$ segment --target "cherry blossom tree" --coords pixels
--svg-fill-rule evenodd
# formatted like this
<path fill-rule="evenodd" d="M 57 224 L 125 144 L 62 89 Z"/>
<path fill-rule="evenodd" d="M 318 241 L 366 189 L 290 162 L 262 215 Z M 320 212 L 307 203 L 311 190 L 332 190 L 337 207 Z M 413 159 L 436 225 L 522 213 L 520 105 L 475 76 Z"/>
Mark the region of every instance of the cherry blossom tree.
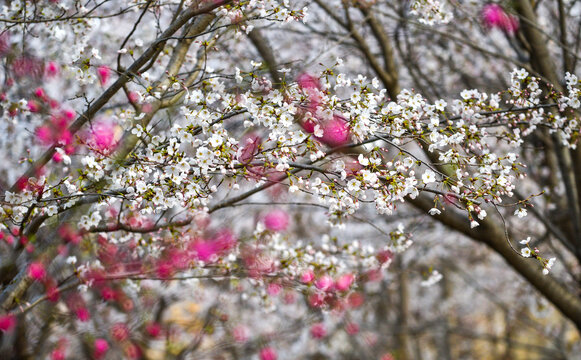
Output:
<path fill-rule="evenodd" d="M 433 343 L 437 358 L 479 357 L 462 347 L 466 339 L 506 343 L 503 356 L 514 359 L 521 350 L 559 359 L 580 349 L 558 339 L 581 329 L 580 264 L 580 153 L 577 147 L 581 90 L 576 72 L 581 40 L 581 5 L 578 1 L 534 2 L 409 1 L 147 0 L 12 0 L 0 8 L 1 107 L 3 111 L 0 174 L 0 333 L 2 350 L 14 358 L 298 358 L 422 358 L 422 344 Z M 477 292 L 501 310 L 505 330 L 501 335 L 468 332 Z M 510 332 L 526 328 L 537 333 L 524 343 Z M 556 321 L 541 323 L 542 308 L 554 309 Z M 431 327 L 443 335 L 425 335 Z"/>

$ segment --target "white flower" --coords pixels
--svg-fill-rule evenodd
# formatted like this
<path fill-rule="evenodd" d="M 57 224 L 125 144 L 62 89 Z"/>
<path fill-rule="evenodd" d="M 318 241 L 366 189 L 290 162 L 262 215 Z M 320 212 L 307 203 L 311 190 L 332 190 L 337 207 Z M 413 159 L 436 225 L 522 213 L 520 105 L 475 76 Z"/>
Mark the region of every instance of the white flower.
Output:
<path fill-rule="evenodd" d="M 514 215 L 516 215 L 520 218 L 527 216 L 527 210 L 523 208 L 518 208 L 514 213 Z"/>
<path fill-rule="evenodd" d="M 363 166 L 368 166 L 369 164 L 369 160 L 367 158 L 362 155 L 364 154 L 359 154 L 358 158 L 358 162 Z"/>
<path fill-rule="evenodd" d="M 531 237 L 527 237 L 527 239 L 521 240 L 519 243 L 523 245 L 527 245 L 531 240 Z"/>
<path fill-rule="evenodd" d="M 543 275 L 547 275 L 555 263 L 556 262 L 556 258 L 552 257 L 554 258 L 550 258 L 547 263 L 546 263 L 544 268 L 542 271 Z"/>
<path fill-rule="evenodd" d="M 57 206 L 53 205 L 52 205 L 47 208 L 47 214 L 49 217 L 57 214 L 58 213 L 58 209 Z"/>
<path fill-rule="evenodd" d="M 441 211 L 438 209 L 434 207 L 435 208 L 431 208 L 428 212 L 429 214 L 433 216 L 433 215 L 437 215 L 441 214 Z"/>
<path fill-rule="evenodd" d="M 210 137 L 209 141 L 212 147 L 216 148 L 223 144 L 223 139 L 220 135 L 216 134 L 215 134 Z"/>
<path fill-rule="evenodd" d="M 517 69 L 513 70 L 514 76 L 515 76 L 520 80 L 525 80 L 528 75 L 529 75 L 527 71 L 524 69 L 515 70 Z"/>
<path fill-rule="evenodd" d="M 444 111 L 446 106 L 447 106 L 447 102 L 441 99 L 439 100 L 437 100 L 434 105 L 435 105 L 435 108 L 440 111 Z"/>
<path fill-rule="evenodd" d="M 136 182 L 135 188 L 138 193 L 143 193 L 147 190 L 147 186 L 145 182 L 140 180 Z"/>
<path fill-rule="evenodd" d="M 75 264 L 77 263 L 77 259 L 76 256 L 69 256 L 68 258 L 67 256 L 66 263 L 69 264 Z"/>
<path fill-rule="evenodd" d="M 521 255 L 524 257 L 531 257 L 531 250 L 527 247 L 521 249 Z"/>
<path fill-rule="evenodd" d="M 421 282 L 421 286 L 426 287 L 432 286 L 433 285 L 440 281 L 443 277 L 437 270 L 433 270 L 429 278 Z"/>
<path fill-rule="evenodd" d="M 473 228 L 477 227 L 478 225 L 479 227 L 479 223 L 477 221 L 473 220 L 470 223 L 470 227 Z"/>
<path fill-rule="evenodd" d="M 360 190 L 361 182 L 355 179 L 351 179 L 347 184 L 347 187 L 350 192 L 356 192 Z"/>
<path fill-rule="evenodd" d="M 320 125 L 317 124 L 314 129 L 314 133 L 315 137 L 319 138 L 323 137 L 324 133 L 324 132 Z"/>
<path fill-rule="evenodd" d="M 427 169 L 422 176 L 422 180 L 424 184 L 428 184 L 436 181 L 435 174 L 432 170 L 428 169 Z"/>

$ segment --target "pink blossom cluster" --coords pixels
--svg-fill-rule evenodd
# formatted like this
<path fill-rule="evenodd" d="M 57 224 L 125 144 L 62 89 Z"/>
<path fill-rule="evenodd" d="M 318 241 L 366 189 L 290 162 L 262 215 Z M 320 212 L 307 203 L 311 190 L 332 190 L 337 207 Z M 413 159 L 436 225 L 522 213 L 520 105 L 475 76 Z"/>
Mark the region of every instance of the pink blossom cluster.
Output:
<path fill-rule="evenodd" d="M 492 3 L 484 6 L 481 14 L 484 24 L 489 28 L 497 28 L 509 34 L 513 34 L 518 30 L 519 26 L 518 19 L 512 15 L 507 13 L 501 6 L 497 4 Z"/>
<path fill-rule="evenodd" d="M 266 214 L 263 218 L 263 222 L 266 228 L 267 229 L 274 232 L 278 232 L 286 230 L 289 224 L 290 219 L 289 215 L 284 210 L 276 209 Z"/>
<path fill-rule="evenodd" d="M 307 94 L 309 103 L 308 103 L 306 112 L 301 125 L 306 132 L 313 134 L 322 142 L 327 145 L 333 147 L 343 146 L 349 142 L 350 134 L 349 124 L 343 116 L 337 113 L 333 114 L 330 119 L 324 119 L 316 115 L 322 104 L 323 90 L 318 78 L 310 74 L 304 73 L 297 78 L 297 82 L 300 88 Z"/>
<path fill-rule="evenodd" d="M 101 119 L 92 124 L 92 125 L 85 135 L 85 143 L 91 148 L 103 154 L 110 154 L 117 146 L 121 136 L 121 128 L 110 120 L 106 119 Z"/>
<path fill-rule="evenodd" d="M 71 154 L 74 149 L 72 146 L 73 140 L 73 136 L 68 127 L 69 125 L 75 117 L 75 112 L 71 110 L 56 110 L 53 114 L 47 124 L 41 126 L 36 129 L 36 135 L 38 140 L 45 145 L 57 144 L 65 147 L 66 152 Z"/>

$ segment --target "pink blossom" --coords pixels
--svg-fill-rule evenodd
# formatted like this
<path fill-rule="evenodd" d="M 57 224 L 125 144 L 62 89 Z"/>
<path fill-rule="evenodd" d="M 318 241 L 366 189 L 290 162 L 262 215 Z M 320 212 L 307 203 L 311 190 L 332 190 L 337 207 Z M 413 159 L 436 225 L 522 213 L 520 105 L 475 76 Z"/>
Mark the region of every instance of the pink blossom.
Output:
<path fill-rule="evenodd" d="M 348 290 L 353 282 L 354 278 L 355 277 L 351 274 L 347 274 L 340 276 L 335 283 L 335 288 L 340 291 L 344 291 Z"/>
<path fill-rule="evenodd" d="M 318 308 L 323 306 L 325 302 L 325 296 L 321 293 L 317 292 L 309 296 L 309 303 L 311 307 L 313 307 Z"/>
<path fill-rule="evenodd" d="M 8 236 L 4 237 L 4 240 L 7 244 L 12 245 L 14 244 L 14 237 L 11 235 L 6 235 Z"/>
<path fill-rule="evenodd" d="M 315 286 L 319 289 L 323 291 L 326 291 L 330 289 L 333 285 L 333 280 L 330 276 L 326 275 L 324 275 L 318 279 L 315 283 Z"/>
<path fill-rule="evenodd" d="M 213 242 L 204 240 L 200 240 L 193 243 L 192 247 L 195 252 L 198 259 L 205 262 L 208 262 L 214 259 L 217 252 L 216 246 Z"/>
<path fill-rule="evenodd" d="M 6 32 L 2 32 L 0 35 L 0 58 L 10 53 L 11 50 L 10 33 Z"/>
<path fill-rule="evenodd" d="M 291 291 L 288 291 L 284 293 L 283 299 L 285 304 L 294 304 L 296 300 L 296 296 L 295 292 Z"/>
<path fill-rule="evenodd" d="M 47 126 L 41 126 L 36 129 L 36 137 L 44 144 L 50 144 L 52 141 L 52 133 L 49 127 Z"/>
<path fill-rule="evenodd" d="M 282 287 L 280 284 L 274 283 L 269 283 L 266 290 L 270 296 L 275 296 L 279 294 L 282 289 Z"/>
<path fill-rule="evenodd" d="M 317 124 L 310 118 L 301 123 L 301 125 L 306 132 L 310 134 L 312 134 L 315 130 L 315 128 Z"/>
<path fill-rule="evenodd" d="M 43 88 L 39 87 L 35 89 L 34 94 L 36 96 L 41 99 L 45 100 L 46 98 L 46 94 Z"/>
<path fill-rule="evenodd" d="M 235 341 L 239 343 L 245 343 L 248 339 L 249 335 L 248 334 L 248 328 L 242 325 L 238 325 L 240 326 L 236 326 L 233 330 L 232 335 Z"/>
<path fill-rule="evenodd" d="M 364 302 L 364 297 L 362 293 L 358 292 L 352 292 L 347 298 L 347 304 L 352 308 L 357 308 L 361 306 Z"/>
<path fill-rule="evenodd" d="M 105 355 L 109 348 L 109 344 L 106 340 L 101 338 L 96 338 L 94 344 L 94 355 L 97 359 L 101 358 Z"/>
<path fill-rule="evenodd" d="M 301 276 L 300 281 L 305 284 L 310 283 L 314 280 L 315 276 L 314 272 L 313 271 L 309 269 L 302 273 Z"/>
<path fill-rule="evenodd" d="M 160 261 L 157 265 L 157 267 L 156 272 L 159 277 L 163 279 L 168 279 L 172 277 L 175 271 L 175 269 L 172 263 L 168 261 Z"/>
<path fill-rule="evenodd" d="M 139 346 L 133 343 L 129 343 L 124 349 L 127 357 L 131 359 L 138 359 L 141 355 L 141 350 Z"/>
<path fill-rule="evenodd" d="M 325 337 L 327 333 L 325 327 L 323 323 L 316 323 L 311 326 L 310 332 L 312 337 L 316 339 L 320 339 Z"/>
<path fill-rule="evenodd" d="M 275 350 L 273 348 L 269 347 L 264 347 L 266 348 L 261 349 L 260 354 L 260 360 L 276 360 L 277 358 L 277 354 Z"/>
<path fill-rule="evenodd" d="M 106 66 L 102 65 L 104 66 L 99 66 L 97 69 L 97 74 L 101 84 L 101 85 L 105 86 L 108 81 L 111 74 L 111 70 Z"/>
<path fill-rule="evenodd" d="M 70 242 L 76 245 L 80 243 L 81 237 L 81 235 L 74 230 L 69 225 L 65 224 L 58 229 L 58 233 L 61 238 L 66 242 Z"/>
<path fill-rule="evenodd" d="M 272 211 L 263 217 L 263 221 L 265 226 L 268 230 L 277 232 L 286 230 L 289 224 L 289 215 L 283 210 L 278 209 Z"/>
<path fill-rule="evenodd" d="M 151 337 L 155 338 L 159 336 L 161 332 L 161 326 L 159 323 L 155 322 L 151 322 L 146 325 L 146 331 Z"/>
<path fill-rule="evenodd" d="M 32 279 L 37 280 L 43 280 L 46 275 L 46 271 L 44 266 L 45 265 L 40 262 L 35 262 L 31 263 L 28 270 L 28 274 Z"/>
<path fill-rule="evenodd" d="M 500 5 L 496 4 L 488 4 L 483 7 L 482 13 L 482 18 L 485 25 L 490 28 L 498 28 L 503 31 L 510 34 L 514 33 L 518 30 L 519 26 L 517 18 L 512 15 L 506 13 L 504 9 Z"/>
<path fill-rule="evenodd" d="M 74 110 L 68 109 L 63 112 L 63 114 L 64 118 L 68 121 L 70 121 L 74 119 L 76 115 Z"/>
<path fill-rule="evenodd" d="M 354 335 L 358 333 L 359 331 L 359 327 L 356 323 L 350 322 L 346 324 L 345 327 L 346 332 L 350 335 Z"/>
<path fill-rule="evenodd" d="M 60 137 L 59 135 L 57 135 L 56 140 L 60 145 L 68 145 L 72 143 L 72 141 L 73 137 L 71 133 L 67 128 L 60 133 Z"/>
<path fill-rule="evenodd" d="M 230 230 L 222 230 L 217 233 L 214 240 L 216 251 L 222 252 L 231 249 L 235 246 L 237 242 L 236 238 Z"/>
<path fill-rule="evenodd" d="M 133 91 L 128 93 L 128 99 L 131 103 L 135 104 L 139 102 L 140 97 L 138 93 Z"/>
<path fill-rule="evenodd" d="M 335 115 L 332 120 L 325 122 L 322 127 L 323 129 L 323 134 L 320 140 L 327 145 L 334 147 L 345 145 L 349 141 L 349 137 L 350 133 L 348 124 L 340 115 Z"/>
<path fill-rule="evenodd" d="M 65 360 L 65 354 L 63 349 L 58 348 L 54 350 L 53 351 L 51 354 L 51 360 Z"/>
<path fill-rule="evenodd" d="M 249 276 L 253 278 L 257 278 L 267 274 L 271 273 L 276 270 L 276 265 L 272 257 L 257 251 L 253 251 L 247 253 L 243 255 L 244 263 L 248 272 Z"/>
<path fill-rule="evenodd" d="M 129 337 L 129 330 L 125 324 L 121 323 L 117 323 L 113 325 L 111 330 L 111 334 L 115 340 L 121 342 L 127 340 Z"/>
<path fill-rule="evenodd" d="M 116 292 L 110 287 L 106 286 L 101 289 L 101 297 L 106 301 L 115 300 L 116 296 Z"/>
<path fill-rule="evenodd" d="M 388 263 L 386 262 L 391 261 L 392 258 L 393 260 L 394 255 L 392 251 L 388 250 L 382 250 L 377 253 L 376 258 L 379 262 L 381 264 Z"/>
<path fill-rule="evenodd" d="M 313 75 L 306 73 L 302 73 L 302 74 L 298 76 L 296 81 L 301 88 L 306 89 L 316 89 L 321 90 L 321 86 L 319 78 L 318 78 Z"/>
<path fill-rule="evenodd" d="M 0 331 L 4 332 L 11 331 L 16 325 L 16 318 L 15 316 L 11 314 L 6 314 L 8 315 L 1 315 L 0 318 Z"/>
<path fill-rule="evenodd" d="M 89 132 L 88 137 L 87 143 L 94 148 L 99 151 L 104 152 L 110 152 L 116 148 L 118 141 L 118 136 L 116 136 L 118 133 L 118 129 L 117 125 L 109 121 L 104 121 L 100 121 L 92 125 Z"/>
<path fill-rule="evenodd" d="M 33 100 L 29 100 L 27 103 L 27 106 L 30 112 L 35 113 L 39 112 L 41 108 L 40 109 L 40 105 L 37 102 Z"/>
<path fill-rule="evenodd" d="M 44 284 L 47 298 L 49 301 L 54 302 L 58 301 L 60 296 L 56 281 L 54 279 L 50 278 L 46 279 Z"/>
<path fill-rule="evenodd" d="M 16 78 L 20 78 L 25 77 L 37 79 L 40 78 L 44 71 L 43 64 L 41 60 L 35 58 L 23 56 L 15 59 L 12 64 L 12 69 Z"/>
<path fill-rule="evenodd" d="M 56 62 L 52 61 L 51 61 L 49 62 L 48 62 L 45 68 L 45 75 L 47 78 L 51 78 L 56 77 L 59 73 L 59 66 Z"/>
<path fill-rule="evenodd" d="M 87 308 L 85 307 L 79 307 L 75 312 L 75 313 L 77 317 L 81 322 L 85 322 L 89 321 L 90 317 L 90 314 Z"/>
<path fill-rule="evenodd" d="M 240 146 L 237 152 L 237 159 L 240 163 L 245 164 L 249 164 L 258 153 L 258 150 L 261 143 L 260 137 L 255 134 L 248 134 L 243 137 L 240 142 Z"/>

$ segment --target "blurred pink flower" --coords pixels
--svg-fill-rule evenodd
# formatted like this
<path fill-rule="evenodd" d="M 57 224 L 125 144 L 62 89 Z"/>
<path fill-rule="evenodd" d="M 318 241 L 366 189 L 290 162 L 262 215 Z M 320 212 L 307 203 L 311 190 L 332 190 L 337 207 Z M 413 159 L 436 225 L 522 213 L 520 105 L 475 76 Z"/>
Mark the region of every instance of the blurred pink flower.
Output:
<path fill-rule="evenodd" d="M 121 342 L 127 340 L 129 337 L 129 330 L 126 324 L 122 323 L 117 323 L 112 326 L 111 330 L 111 334 L 115 340 Z"/>
<path fill-rule="evenodd" d="M 242 325 L 237 325 L 233 330 L 232 335 L 235 341 L 239 343 L 245 343 L 248 339 L 248 328 Z"/>
<path fill-rule="evenodd" d="M 56 77 L 59 73 L 59 66 L 56 62 L 52 61 L 48 62 L 45 68 L 45 77 L 50 78 Z"/>
<path fill-rule="evenodd" d="M 80 321 L 83 322 L 87 322 L 90 318 L 90 314 L 87 308 L 85 307 L 79 307 L 75 312 L 75 314 Z"/>
<path fill-rule="evenodd" d="M 275 350 L 273 348 L 269 347 L 264 347 L 266 348 L 261 349 L 260 354 L 260 360 L 276 360 L 277 358 L 277 354 Z"/>
<path fill-rule="evenodd" d="M 192 246 L 192 250 L 196 253 L 196 258 L 202 261 L 207 262 L 214 260 L 217 253 L 216 243 L 210 241 L 204 240 L 199 240 L 194 242 Z"/>
<path fill-rule="evenodd" d="M 323 306 L 325 301 L 325 297 L 322 293 L 318 292 L 309 296 L 309 305 L 312 307 L 318 308 Z"/>
<path fill-rule="evenodd" d="M 111 74 L 111 70 L 106 66 L 102 65 L 104 66 L 99 66 L 97 69 L 97 74 L 100 82 L 102 86 L 106 85 L 109 79 Z"/>
<path fill-rule="evenodd" d="M 115 124 L 111 121 L 107 120 L 102 120 L 92 125 L 89 131 L 87 143 L 92 147 L 97 150 L 102 152 L 109 153 L 115 149 L 118 144 L 120 136 L 120 128 Z"/>
<path fill-rule="evenodd" d="M 43 280 L 46 275 L 46 271 L 44 266 L 45 265 L 40 262 L 35 262 L 31 263 L 28 270 L 28 274 L 32 279 L 37 280 Z"/>
<path fill-rule="evenodd" d="M 335 288 L 340 291 L 344 291 L 349 289 L 354 280 L 354 276 L 351 274 L 347 274 L 340 276 L 335 283 Z"/>
<path fill-rule="evenodd" d="M 161 334 L 161 331 L 162 329 L 160 324 L 156 322 L 151 322 L 146 325 L 146 331 L 151 337 L 156 338 Z"/>
<path fill-rule="evenodd" d="M 296 81 L 301 88 L 306 89 L 316 89 L 321 90 L 321 86 L 319 78 L 315 77 L 315 76 L 307 73 L 303 73 L 298 76 Z"/>
<path fill-rule="evenodd" d="M 326 329 L 323 323 L 316 323 L 311 326 L 310 332 L 313 338 L 318 339 L 324 338 L 327 334 Z"/>
<path fill-rule="evenodd" d="M 2 32 L 0 35 L 0 58 L 10 53 L 11 50 L 10 33 L 6 32 Z"/>
<path fill-rule="evenodd" d="M 269 296 L 275 296 L 279 294 L 282 289 L 282 287 L 280 284 L 274 283 L 269 283 L 266 290 Z"/>
<path fill-rule="evenodd" d="M 310 269 L 304 272 L 303 272 L 300 279 L 302 283 L 310 283 L 314 280 L 315 276 L 314 272 Z"/>
<path fill-rule="evenodd" d="M 319 290 L 325 291 L 330 290 L 333 285 L 333 280 L 330 276 L 326 275 L 324 275 L 317 280 L 316 279 L 315 285 Z"/>
<path fill-rule="evenodd" d="M 339 115 L 335 115 L 332 120 L 325 122 L 322 127 L 323 129 L 323 135 L 319 139 L 324 143 L 329 146 L 334 147 L 345 145 L 349 141 L 349 137 L 350 133 L 348 124 L 343 117 Z"/>
<path fill-rule="evenodd" d="M 11 314 L 6 314 L 8 315 L 1 315 L 0 318 L 0 331 L 4 332 L 11 331 L 16 325 L 16 318 L 15 316 Z"/>
<path fill-rule="evenodd" d="M 63 349 L 58 348 L 54 350 L 53 350 L 51 354 L 51 360 L 65 360 L 65 353 Z"/>
<path fill-rule="evenodd" d="M 239 144 L 239 148 L 237 152 L 237 159 L 240 163 L 245 164 L 249 164 L 258 153 L 258 150 L 261 143 L 261 138 L 257 135 L 252 133 L 246 135 L 242 137 Z"/>
<path fill-rule="evenodd" d="M 25 77 L 37 79 L 41 77 L 44 71 L 43 61 L 32 57 L 22 56 L 15 59 L 12 64 L 12 69 L 14 74 L 16 78 L 20 78 Z"/>
<path fill-rule="evenodd" d="M 356 323 L 350 322 L 346 324 L 345 327 L 346 332 L 350 335 L 354 335 L 358 333 L 359 331 L 359 327 Z"/>
<path fill-rule="evenodd" d="M 317 124 L 311 119 L 307 119 L 307 120 L 301 123 L 301 125 L 306 132 L 312 134 L 315 130 L 315 128 Z"/>
<path fill-rule="evenodd" d="M 504 9 L 500 5 L 492 3 L 485 5 L 481 13 L 483 21 L 486 26 L 490 28 L 498 28 L 503 31 L 507 33 L 511 34 L 517 31 L 519 27 L 518 21 L 516 17 L 510 14 L 506 13 Z"/>
<path fill-rule="evenodd" d="M 105 339 L 99 338 L 95 340 L 94 345 L 94 356 L 97 360 L 98 359 L 102 358 L 108 350 L 109 346 L 108 342 Z"/>
<path fill-rule="evenodd" d="M 278 209 L 272 211 L 264 216 L 263 221 L 264 225 L 268 230 L 277 232 L 286 230 L 289 224 L 289 215 L 283 210 Z"/>

